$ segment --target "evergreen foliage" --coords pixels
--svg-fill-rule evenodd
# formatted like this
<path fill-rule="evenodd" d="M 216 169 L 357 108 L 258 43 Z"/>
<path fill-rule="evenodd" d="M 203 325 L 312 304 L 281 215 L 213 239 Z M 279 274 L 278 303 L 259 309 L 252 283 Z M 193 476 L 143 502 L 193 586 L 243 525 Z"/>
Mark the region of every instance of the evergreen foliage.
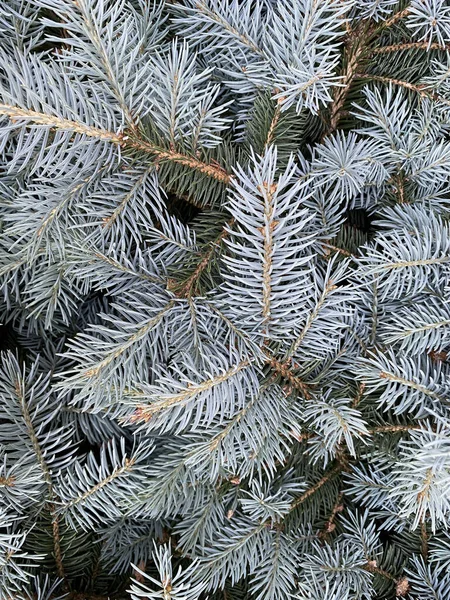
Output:
<path fill-rule="evenodd" d="M 445 0 L 3 0 L 0 4 L 0 270 L 2 351 L 0 366 L 0 600 L 207 600 L 449 600 L 450 584 L 450 4 Z"/>

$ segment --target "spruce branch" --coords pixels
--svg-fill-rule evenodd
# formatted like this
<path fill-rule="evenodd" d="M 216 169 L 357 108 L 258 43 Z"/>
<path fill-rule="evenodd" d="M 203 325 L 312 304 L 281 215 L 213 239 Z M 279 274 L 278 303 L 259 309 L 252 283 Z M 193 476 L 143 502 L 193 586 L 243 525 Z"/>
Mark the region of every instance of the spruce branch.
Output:
<path fill-rule="evenodd" d="M 83 375 L 86 378 L 92 378 L 96 376 L 123 354 L 131 347 L 139 341 L 146 337 L 149 331 L 157 325 L 163 318 L 167 312 L 171 310 L 175 303 L 172 299 L 161 309 L 157 315 L 148 320 L 146 324 L 141 327 L 124 342 L 119 344 L 115 349 L 107 354 L 105 358 L 84 372 Z"/>
<path fill-rule="evenodd" d="M 51 472 L 46 460 L 28 408 L 26 397 L 27 393 L 25 386 L 25 381 L 21 378 L 17 378 L 14 383 L 14 388 L 18 404 L 25 423 L 28 435 L 44 477 L 48 492 L 48 500 L 47 505 L 51 519 L 52 527 L 53 552 L 57 570 L 57 576 L 63 579 L 65 587 L 67 588 L 67 582 L 63 560 L 63 554 L 61 546 L 60 524 L 57 509 L 57 504 L 59 499 L 55 491 Z"/>
<path fill-rule="evenodd" d="M 8 117 L 12 123 L 23 122 L 29 126 L 40 125 L 59 130 L 76 133 L 99 140 L 113 143 L 119 145 L 123 144 L 123 136 L 119 134 L 79 122 L 61 118 L 55 115 L 51 115 L 28 109 L 24 109 L 14 105 L 0 104 L 0 115 Z"/>
<path fill-rule="evenodd" d="M 288 352 L 285 358 L 286 365 L 287 363 L 288 365 L 291 358 L 302 345 L 315 320 L 319 315 L 321 310 L 324 306 L 330 294 L 334 291 L 338 289 L 333 280 L 331 278 L 326 281 L 324 288 L 317 301 L 313 309 L 308 316 L 307 320 L 299 335 L 296 338 Z"/>
<path fill-rule="evenodd" d="M 290 512 L 294 511 L 302 504 L 315 494 L 325 485 L 339 475 L 345 470 L 347 469 L 346 461 L 343 459 L 336 463 L 333 468 L 329 469 L 322 477 L 319 481 L 309 488 L 302 494 L 293 500 L 290 506 Z"/>
<path fill-rule="evenodd" d="M 227 32 L 241 44 L 243 45 L 259 56 L 265 57 L 265 53 L 263 49 L 260 48 L 255 40 L 249 35 L 241 31 L 230 22 L 225 19 L 218 11 L 214 11 L 214 9 L 209 7 L 207 3 L 202 1 L 196 2 L 196 8 L 201 14 L 206 16 L 210 21 L 217 24 Z"/>
<path fill-rule="evenodd" d="M 375 574 L 379 575 L 386 579 L 395 583 L 397 582 L 396 578 L 392 574 L 385 570 L 380 568 L 376 566 L 376 561 L 369 561 L 363 568 L 372 573 Z"/>
<path fill-rule="evenodd" d="M 327 256 L 331 256 L 333 251 L 338 253 L 346 257 L 351 258 L 355 258 L 355 255 L 350 252 L 349 251 L 331 244 L 327 241 L 325 245 L 324 243 L 324 254 Z"/>
<path fill-rule="evenodd" d="M 281 113 L 281 103 L 283 99 L 279 98 L 275 107 L 274 113 L 267 132 L 267 135 L 264 146 L 264 150 L 267 150 L 272 144 L 274 140 L 274 136 L 276 128 L 280 119 Z"/>
<path fill-rule="evenodd" d="M 68 501 L 59 503 L 59 511 L 63 513 L 76 505 L 84 502 L 93 495 L 96 494 L 111 483 L 116 479 L 121 477 L 132 469 L 135 464 L 135 459 L 131 458 L 127 458 L 122 466 L 114 468 L 114 470 L 106 477 L 82 493 Z"/>
<path fill-rule="evenodd" d="M 172 162 L 201 173 L 216 180 L 221 183 L 228 185 L 231 181 L 233 176 L 220 165 L 213 163 L 207 163 L 188 155 L 177 152 L 173 150 L 166 150 L 142 139 L 134 137 L 130 134 L 125 133 L 120 135 L 118 144 L 124 148 L 131 148 L 139 152 L 146 153 L 155 157 L 157 163 L 168 162 Z"/>
<path fill-rule="evenodd" d="M 102 227 L 106 229 L 110 229 L 118 219 L 124 211 L 136 192 L 140 187 L 145 180 L 147 176 L 153 168 L 153 166 L 149 169 L 144 171 L 141 176 L 137 179 L 127 194 L 123 198 L 117 207 L 113 211 L 110 216 L 104 218 L 103 221 Z"/>
<path fill-rule="evenodd" d="M 424 50 L 428 51 L 431 50 L 450 51 L 450 45 L 442 45 L 438 43 L 418 42 L 403 42 L 401 43 L 378 47 L 371 50 L 372 54 L 380 54 L 393 53 L 412 50 Z"/>
<path fill-rule="evenodd" d="M 335 0 L 269 1 L 190 0 L 149 3 L 143 0 L 9 0 L 7 10 L 0 5 L 0 198 L 0 282 L 3 344 L 15 348 L 31 369 L 19 367 L 10 354 L 0 357 L 0 596 L 38 600 L 132 598 L 284 600 L 289 597 L 313 600 L 358 600 L 391 595 L 450 598 L 448 515 L 450 511 L 450 364 L 449 103 L 450 7 L 442 0 Z"/>
<path fill-rule="evenodd" d="M 319 535 L 322 539 L 326 539 L 330 533 L 331 533 L 337 528 L 334 522 L 339 513 L 340 513 L 344 510 L 343 497 L 343 493 L 339 491 L 337 499 L 331 511 L 330 515 L 326 521 Z"/>
<path fill-rule="evenodd" d="M 425 522 L 422 522 L 420 527 L 421 535 L 421 550 L 422 556 L 426 559 L 428 558 L 429 548 L 429 536 L 427 531 L 427 527 Z"/>
<path fill-rule="evenodd" d="M 285 361 L 284 363 L 274 357 L 268 357 L 267 362 L 277 375 L 278 374 L 283 378 L 287 380 L 291 388 L 299 390 L 302 394 L 305 399 L 310 399 L 310 385 L 301 380 L 300 377 L 296 376 L 289 367 L 289 366 Z"/>
<path fill-rule="evenodd" d="M 0 115 L 6 116 L 13 122 L 25 122 L 28 126 L 39 125 L 57 130 L 76 133 L 101 141 L 112 143 L 124 149 L 130 149 L 150 155 L 158 162 L 172 162 L 201 173 L 226 185 L 230 183 L 232 175 L 219 165 L 211 163 L 207 163 L 186 154 L 163 148 L 137 137 L 131 132 L 124 132 L 116 133 L 78 122 L 11 105 L 0 104 Z"/>
<path fill-rule="evenodd" d="M 447 99 L 435 93 L 429 91 L 425 85 L 417 84 L 412 84 L 412 83 L 394 78 L 372 74 L 358 73 L 357 72 L 356 77 L 362 79 L 366 79 L 374 81 L 378 81 L 385 84 L 389 84 L 413 91 L 423 98 L 428 98 L 446 105 L 450 105 L 450 100 Z"/>
<path fill-rule="evenodd" d="M 222 230 L 219 234 L 213 241 L 209 242 L 206 248 L 202 253 L 192 273 L 185 281 L 181 282 L 174 279 L 168 281 L 168 289 L 175 293 L 179 298 L 186 298 L 197 295 L 199 282 L 202 275 L 208 268 L 216 255 L 217 251 L 221 246 L 224 240 L 228 237 L 235 222 L 235 218 L 231 218 L 224 226 Z"/>
<path fill-rule="evenodd" d="M 383 433 L 391 433 L 408 432 L 416 430 L 420 430 L 420 425 L 382 425 L 369 429 L 370 433 L 374 434 Z"/>
<path fill-rule="evenodd" d="M 344 54 L 343 58 L 344 68 L 339 85 L 334 90 L 332 103 L 327 107 L 329 111 L 329 124 L 323 137 L 331 135 L 338 127 L 347 98 L 362 62 L 367 55 L 368 49 L 368 44 L 371 42 L 372 32 L 370 25 L 364 23 L 358 27 L 349 30 L 346 37 Z"/>
<path fill-rule="evenodd" d="M 186 387 L 180 391 L 175 393 L 164 399 L 158 400 L 147 406 L 146 405 L 138 406 L 134 412 L 129 418 L 131 423 L 148 422 L 157 414 L 178 405 L 182 405 L 196 398 L 209 390 L 226 382 L 250 365 L 250 361 L 246 359 L 231 367 L 226 371 L 215 376 L 215 377 L 203 380 L 198 383 L 188 383 Z"/>
<path fill-rule="evenodd" d="M 444 398 L 440 397 L 440 395 L 434 391 L 429 389 L 425 386 L 419 384 L 412 380 L 399 376 L 394 373 L 387 372 L 382 370 L 379 374 L 380 378 L 394 383 L 398 383 L 403 386 L 416 390 L 421 393 L 432 398 L 432 399 L 441 401 L 445 402 Z"/>
<path fill-rule="evenodd" d="M 410 13 L 410 8 L 408 4 L 407 6 L 393 15 L 388 19 L 385 21 L 381 23 L 380 28 L 382 30 L 391 27 L 395 25 L 401 20 L 408 16 Z"/>

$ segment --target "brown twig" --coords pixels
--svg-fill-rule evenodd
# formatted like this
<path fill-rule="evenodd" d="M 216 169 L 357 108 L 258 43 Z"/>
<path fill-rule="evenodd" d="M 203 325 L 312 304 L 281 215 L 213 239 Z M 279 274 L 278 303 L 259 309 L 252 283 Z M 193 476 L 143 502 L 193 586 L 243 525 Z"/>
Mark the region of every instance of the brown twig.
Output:
<path fill-rule="evenodd" d="M 403 576 L 404 577 L 397 578 L 393 575 L 385 570 L 378 567 L 376 560 L 370 560 L 362 567 L 367 571 L 373 574 L 379 575 L 395 584 L 396 594 L 397 597 L 404 597 L 408 592 L 410 588 L 409 582 L 407 578 Z"/>
<path fill-rule="evenodd" d="M 409 15 L 410 11 L 410 9 L 408 5 L 407 7 L 400 11 L 396 13 L 390 18 L 381 24 L 381 29 L 384 29 L 392 26 L 405 17 Z"/>
<path fill-rule="evenodd" d="M 300 377 L 294 375 L 287 365 L 287 364 L 280 361 L 273 357 L 267 358 L 267 362 L 274 371 L 282 377 L 287 380 L 292 387 L 300 391 L 306 399 L 310 399 L 310 386 L 299 378 Z"/>
<path fill-rule="evenodd" d="M 332 252 L 333 251 L 337 252 L 347 257 L 355 257 L 355 255 L 344 249 L 333 245 L 328 243 L 326 243 L 323 247 L 325 256 L 329 256 Z"/>
<path fill-rule="evenodd" d="M 445 98 L 427 90 L 425 86 L 420 84 L 415 84 L 405 81 L 393 78 L 369 74 L 361 73 L 357 73 L 356 76 L 361 79 L 367 79 L 397 86 L 413 91 L 423 97 L 431 99 L 445 104 L 450 106 L 450 101 Z"/>
<path fill-rule="evenodd" d="M 136 136 L 135 132 L 129 134 L 112 132 L 101 128 L 43 113 L 6 104 L 0 104 L 0 115 L 7 116 L 13 122 L 23 121 L 52 128 L 52 129 L 63 130 L 87 136 L 98 140 L 115 144 L 123 148 L 132 148 L 153 155 L 159 162 L 163 161 L 177 163 L 197 171 L 222 183 L 227 184 L 231 183 L 232 175 L 219 165 L 214 163 L 206 163 L 193 157 L 174 151 L 161 148 Z"/>
<path fill-rule="evenodd" d="M 380 54 L 394 52 L 404 51 L 416 49 L 430 50 L 435 50 L 450 51 L 450 44 L 442 45 L 438 43 L 418 42 L 405 42 L 403 43 L 396 44 L 385 46 L 379 47 L 372 50 L 372 54 Z"/>
<path fill-rule="evenodd" d="M 340 85 L 334 88 L 333 99 L 332 103 L 328 106 L 329 114 L 329 124 L 322 140 L 336 130 L 342 115 L 344 106 L 352 84 L 354 80 L 362 59 L 367 55 L 367 45 L 371 38 L 371 34 L 370 25 L 364 24 L 363 27 L 354 30 L 348 29 L 344 51 L 344 68 Z"/>
<path fill-rule="evenodd" d="M 366 385 L 363 381 L 362 383 L 359 384 L 356 395 L 355 396 L 352 403 L 352 408 L 357 408 L 360 403 L 363 396 Z"/>
<path fill-rule="evenodd" d="M 421 522 L 421 551 L 423 558 L 427 560 L 429 547 L 428 546 L 428 539 L 429 539 L 425 522 Z"/>
<path fill-rule="evenodd" d="M 346 468 L 346 464 L 341 461 L 336 464 L 333 468 L 323 475 L 323 476 L 317 483 L 312 486 L 301 495 L 293 500 L 290 506 L 290 512 L 294 510 L 303 503 L 320 490 L 324 485 L 330 481 L 339 474 Z"/>
<path fill-rule="evenodd" d="M 341 491 L 338 495 L 335 505 L 334 505 L 330 515 L 325 524 L 322 530 L 319 534 L 321 538 L 327 538 L 329 534 L 335 530 L 336 526 L 334 521 L 338 513 L 340 513 L 344 510 L 344 506 L 342 502 L 343 497 L 343 493 Z"/>
<path fill-rule="evenodd" d="M 223 228 L 220 234 L 212 241 L 208 244 L 207 249 L 202 255 L 195 269 L 188 279 L 181 284 L 174 280 L 168 280 L 168 286 L 169 290 L 174 292 L 178 297 L 183 298 L 191 297 L 197 293 L 197 284 L 202 274 L 208 266 L 216 251 L 223 241 L 229 234 L 229 228 L 234 225 L 235 219 L 231 218 Z"/>
<path fill-rule="evenodd" d="M 369 432 L 373 434 L 382 433 L 390 433 L 405 432 L 417 430 L 420 430 L 420 426 L 416 425 L 385 425 L 383 426 L 379 426 L 369 429 Z"/>
<path fill-rule="evenodd" d="M 279 98 L 277 103 L 271 123 L 269 127 L 265 144 L 264 148 L 267 149 L 271 144 L 273 140 L 274 134 L 275 129 L 277 125 L 281 114 L 281 110 L 282 98 Z"/>

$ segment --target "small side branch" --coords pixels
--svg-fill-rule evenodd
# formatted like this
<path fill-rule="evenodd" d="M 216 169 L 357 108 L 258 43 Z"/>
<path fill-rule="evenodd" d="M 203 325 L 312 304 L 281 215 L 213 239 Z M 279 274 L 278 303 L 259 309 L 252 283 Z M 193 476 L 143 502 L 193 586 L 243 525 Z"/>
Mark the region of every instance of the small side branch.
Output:
<path fill-rule="evenodd" d="M 212 241 L 208 244 L 206 249 L 201 255 L 196 267 L 191 275 L 184 282 L 180 283 L 175 280 L 168 280 L 168 289 L 176 294 L 179 298 L 187 298 L 196 295 L 199 280 L 201 276 L 208 267 L 215 255 L 216 251 L 220 246 L 225 238 L 229 235 L 229 229 L 234 225 L 235 219 L 231 218 L 223 228 L 220 234 Z"/>
<path fill-rule="evenodd" d="M 20 408 L 27 430 L 28 435 L 32 444 L 38 462 L 42 471 L 45 482 L 47 486 L 49 500 L 47 504 L 51 519 L 52 525 L 53 550 L 57 573 L 58 577 L 64 580 L 66 585 L 65 569 L 64 568 L 59 524 L 59 520 L 55 503 L 57 499 L 54 489 L 50 470 L 46 462 L 45 457 L 30 414 L 26 400 L 26 392 L 22 381 L 16 379 L 15 386 L 15 391 Z"/>
<path fill-rule="evenodd" d="M 323 477 L 315 484 L 307 490 L 300 496 L 293 500 L 290 506 L 290 512 L 294 510 L 303 503 L 320 490 L 324 485 L 330 481 L 344 470 L 345 465 L 343 463 L 339 462 L 335 467 L 323 475 Z"/>
<path fill-rule="evenodd" d="M 333 96 L 333 100 L 329 108 L 329 124 L 324 137 L 333 133 L 337 128 L 343 113 L 345 103 L 358 70 L 362 61 L 367 54 L 367 45 L 371 38 L 371 31 L 366 24 L 364 27 L 357 29 L 348 31 L 346 46 L 344 52 L 344 68 L 342 74 L 342 78 L 339 86 L 335 87 Z"/>
<path fill-rule="evenodd" d="M 407 16 L 409 15 L 410 11 L 409 5 L 402 10 L 396 13 L 390 18 L 383 23 L 382 22 L 381 29 L 384 29 L 392 26 L 396 24 L 401 20 Z"/>
<path fill-rule="evenodd" d="M 176 163 L 197 171 L 226 185 L 230 183 L 232 179 L 232 175 L 225 170 L 224 168 L 217 164 L 207 163 L 187 155 L 174 151 L 161 148 L 143 140 L 135 138 L 130 138 L 125 135 L 120 137 L 120 145 L 124 148 L 131 148 L 153 155 L 160 162 L 164 161 Z"/>
<path fill-rule="evenodd" d="M 309 390 L 310 386 L 306 383 L 302 381 L 299 377 L 294 375 L 287 365 L 287 364 L 280 361 L 273 357 L 267 359 L 267 362 L 274 371 L 282 377 L 288 381 L 291 387 L 300 391 L 306 399 L 310 399 L 311 395 Z"/>
<path fill-rule="evenodd" d="M 417 84 L 413 84 L 409 82 L 393 78 L 369 74 L 357 73 L 356 76 L 361 79 L 366 79 L 374 81 L 378 81 L 382 83 L 395 85 L 412 91 L 416 93 L 422 97 L 428 98 L 447 105 L 450 105 L 450 101 L 445 98 L 427 90 L 424 85 Z"/>
<path fill-rule="evenodd" d="M 438 43 L 418 42 L 405 42 L 402 43 L 379 47 L 372 50 L 372 54 L 376 54 L 395 53 L 400 51 L 417 50 L 433 50 L 450 51 L 450 45 L 443 45 Z"/>

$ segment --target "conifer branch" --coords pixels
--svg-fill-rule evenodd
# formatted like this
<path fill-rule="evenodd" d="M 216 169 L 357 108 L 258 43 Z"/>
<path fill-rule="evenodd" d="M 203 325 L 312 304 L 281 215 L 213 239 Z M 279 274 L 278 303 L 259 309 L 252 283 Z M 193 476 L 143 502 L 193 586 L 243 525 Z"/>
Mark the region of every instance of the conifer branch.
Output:
<path fill-rule="evenodd" d="M 142 270 L 133 269 L 124 265 L 117 259 L 111 256 L 106 255 L 95 248 L 93 255 L 100 262 L 110 266 L 115 270 L 131 275 L 140 279 L 154 283 L 158 283 L 162 284 L 165 283 L 165 279 L 162 277 L 151 275 L 141 271 Z"/>
<path fill-rule="evenodd" d="M 355 255 L 348 251 L 344 249 L 331 244 L 327 242 L 324 246 L 325 256 L 330 255 L 332 251 L 334 251 L 347 257 L 353 258 L 357 257 Z"/>
<path fill-rule="evenodd" d="M 122 148 L 132 148 L 138 151 L 153 155 L 158 162 L 173 162 L 197 171 L 226 185 L 230 184 L 233 176 L 229 173 L 221 166 L 217 164 L 207 163 L 193 157 L 171 150 L 166 150 L 151 143 L 141 139 L 136 138 L 131 135 L 121 134 L 119 143 Z"/>
<path fill-rule="evenodd" d="M 209 448 L 210 452 L 214 452 L 219 446 L 222 442 L 232 430 L 244 417 L 254 405 L 257 401 L 258 397 L 258 394 L 255 394 L 253 398 L 239 411 L 236 413 L 223 430 L 212 438 L 209 443 Z"/>
<path fill-rule="evenodd" d="M 73 0 L 73 4 L 77 7 L 81 15 L 85 25 L 87 33 L 91 42 L 95 48 L 100 58 L 100 61 L 104 69 L 105 75 L 119 104 L 121 110 L 125 116 L 129 125 L 133 130 L 137 130 L 137 121 L 124 98 L 123 93 L 117 80 L 116 74 L 112 65 L 103 41 L 99 27 L 88 11 L 84 10 L 84 3 L 77 0 Z"/>
<path fill-rule="evenodd" d="M 371 51 L 372 54 L 379 54 L 394 53 L 404 51 L 420 49 L 421 50 L 433 50 L 450 51 L 450 45 L 443 45 L 438 43 L 418 42 L 404 42 L 402 43 L 394 44 L 386 46 L 382 46 L 377 48 L 373 48 Z"/>
<path fill-rule="evenodd" d="M 241 32 L 230 24 L 219 12 L 215 12 L 208 7 L 205 2 L 200 0 L 196 3 L 196 7 L 199 12 L 204 14 L 210 18 L 211 20 L 220 25 L 223 29 L 229 33 L 239 41 L 239 43 L 245 46 L 253 52 L 261 57 L 265 57 L 265 53 L 251 37 Z"/>
<path fill-rule="evenodd" d="M 54 489 L 51 473 L 46 461 L 37 435 L 33 423 L 25 398 L 26 392 L 21 382 L 18 378 L 15 383 L 15 391 L 20 408 L 27 430 L 28 435 L 31 442 L 37 459 L 43 474 L 47 487 L 49 500 L 48 505 L 52 526 L 52 533 L 54 557 L 56 565 L 58 577 L 66 581 L 65 571 L 63 561 L 59 521 L 56 504 L 58 499 Z"/>
<path fill-rule="evenodd" d="M 376 561 L 369 561 L 363 567 L 363 568 L 371 573 L 379 575 L 386 579 L 387 579 L 393 582 L 396 582 L 396 578 L 390 573 L 376 566 Z"/>
<path fill-rule="evenodd" d="M 396 577 L 384 569 L 377 566 L 377 562 L 374 560 L 370 560 L 362 567 L 366 570 L 373 574 L 378 575 L 390 581 L 395 584 L 396 597 L 402 597 L 406 596 L 410 588 L 408 579 L 405 577 L 396 578 Z"/>
<path fill-rule="evenodd" d="M 48 227 L 58 216 L 61 210 L 71 202 L 76 195 L 93 177 L 87 177 L 80 183 L 74 186 L 72 190 L 70 190 L 68 194 L 62 197 L 61 201 L 54 207 L 50 210 L 48 214 L 44 217 L 40 226 L 36 233 L 36 235 L 39 239 Z"/>
<path fill-rule="evenodd" d="M 316 493 L 327 483 L 333 479 L 343 471 L 347 466 L 342 462 L 338 462 L 335 466 L 323 475 L 321 479 L 293 501 L 290 506 L 290 512 L 296 509 L 303 503 Z"/>
<path fill-rule="evenodd" d="M 0 104 L 0 114 L 9 118 L 12 123 L 25 121 L 33 125 L 41 125 L 56 129 L 75 133 L 103 141 L 105 141 L 120 145 L 124 144 L 121 135 L 96 127 L 87 125 L 79 122 L 61 118 L 56 116 L 27 109 L 23 109 L 12 105 Z"/>
<path fill-rule="evenodd" d="M 417 383 L 412 380 L 407 379 L 385 371 L 381 371 L 379 374 L 379 378 L 387 380 L 391 382 L 398 383 L 405 386 L 418 391 L 429 397 L 440 401 L 445 402 L 445 399 L 443 398 L 437 393 L 431 390 L 424 386 Z"/>
<path fill-rule="evenodd" d="M 428 91 L 425 86 L 418 84 L 413 84 L 409 82 L 389 77 L 361 73 L 357 73 L 356 76 L 361 79 L 367 79 L 382 82 L 380 83 L 390 84 L 413 91 L 422 97 L 425 97 L 442 103 L 450 106 L 450 101 L 445 98 L 434 93 Z"/>
<path fill-rule="evenodd" d="M 119 204 L 114 210 L 110 216 L 103 219 L 103 223 L 102 227 L 106 229 L 110 229 L 114 224 L 125 209 L 131 198 L 132 199 L 137 189 L 138 190 L 153 167 L 153 165 L 151 168 L 146 170 L 136 181 L 129 191 L 123 198 Z"/>
<path fill-rule="evenodd" d="M 275 130 L 278 124 L 281 114 L 281 108 L 282 100 L 283 99 L 279 98 L 276 105 L 274 112 L 267 134 L 266 140 L 264 146 L 265 151 L 272 144 L 274 137 Z"/>
<path fill-rule="evenodd" d="M 155 325 L 160 322 L 167 312 L 174 306 L 175 302 L 173 300 L 168 302 L 166 306 L 154 317 L 151 319 L 134 334 L 129 337 L 126 341 L 113 351 L 111 352 L 101 361 L 94 367 L 92 367 L 83 373 L 85 378 L 91 378 L 98 375 L 103 369 L 109 365 L 140 339 L 144 338 Z"/>
<path fill-rule="evenodd" d="M 328 109 L 330 114 L 328 127 L 326 133 L 323 137 L 330 135 L 337 129 L 346 100 L 360 65 L 367 53 L 367 44 L 371 37 L 371 32 L 369 26 L 365 25 L 359 29 L 351 30 L 347 34 L 344 55 L 345 66 L 339 86 L 334 87 L 333 100 Z"/>
<path fill-rule="evenodd" d="M 81 494 L 67 502 L 59 502 L 59 511 L 63 512 L 78 504 L 82 503 L 108 485 L 113 481 L 131 470 L 135 464 L 135 460 L 127 458 L 121 467 L 116 467 L 109 475 Z"/>
<path fill-rule="evenodd" d="M 139 0 L 8 0 L 7 11 L 1 9 L 0 151 L 5 163 L 0 172 L 0 301 L 7 347 L 16 346 L 20 359 L 40 358 L 24 368 L 10 351 L 0 357 L 0 474 L 3 558 L 0 585 L 5 598 L 99 600 L 131 594 L 136 600 L 164 595 L 191 600 L 205 596 L 283 600 L 295 594 L 356 600 L 381 594 L 450 596 L 445 528 L 449 520 L 449 387 L 448 383 L 450 231 L 448 215 L 450 147 L 448 138 L 450 9 L 445 1 L 320 0 L 255 2 L 191 0 L 149 3 Z M 417 544 L 398 542 L 405 523 L 418 528 Z M 46 557 L 30 554 L 42 541 L 52 541 Z"/>
<path fill-rule="evenodd" d="M 271 291 L 272 287 L 271 283 L 273 244 L 273 230 L 276 228 L 277 224 L 273 217 L 275 208 L 273 204 L 273 196 L 276 190 L 276 183 L 269 186 L 267 183 L 264 187 L 264 210 L 265 224 L 261 229 L 261 234 L 264 238 L 263 263 L 262 285 L 263 283 L 262 305 L 263 323 L 267 325 L 271 318 Z"/>
<path fill-rule="evenodd" d="M 450 261 L 450 257 L 438 257 L 436 258 L 422 259 L 418 260 L 406 261 L 399 261 L 386 264 L 381 267 L 386 270 L 390 270 L 395 269 L 409 267 L 421 266 L 446 263 Z"/>
<path fill-rule="evenodd" d="M 428 539 L 429 541 L 426 523 L 422 521 L 420 529 L 421 533 L 421 551 L 422 555 L 426 561 L 428 556 L 429 548 Z"/>
<path fill-rule="evenodd" d="M 131 132 L 127 133 L 116 133 L 82 123 L 26 109 L 22 109 L 12 105 L 0 104 L 0 115 L 6 116 L 13 122 L 26 121 L 30 124 L 46 126 L 53 129 L 77 133 L 100 141 L 109 142 L 124 148 L 129 148 L 152 155 L 158 162 L 173 162 L 197 171 L 222 183 L 227 184 L 231 183 L 232 175 L 219 165 L 204 162 L 193 157 L 171 150 L 167 150 L 144 140 L 138 138 Z"/>
<path fill-rule="evenodd" d="M 343 493 L 339 492 L 338 496 L 333 508 L 329 517 L 325 523 L 323 528 L 319 535 L 321 538 L 325 538 L 331 533 L 335 530 L 336 526 L 334 522 L 338 514 L 344 510 L 344 506 L 342 501 L 343 499 Z"/>
<path fill-rule="evenodd" d="M 353 408 L 357 408 L 362 400 L 366 385 L 364 384 L 366 383 L 360 383 L 358 387 L 357 392 L 353 400 L 352 405 Z"/>
<path fill-rule="evenodd" d="M 198 383 L 189 384 L 181 391 L 165 399 L 160 400 L 149 405 L 138 406 L 133 414 L 129 419 L 132 423 L 143 422 L 148 422 L 154 415 L 172 407 L 186 402 L 218 385 L 225 382 L 250 365 L 250 361 L 246 359 L 226 371 L 212 378 L 204 380 Z"/>
<path fill-rule="evenodd" d="M 369 429 L 370 434 L 385 433 L 390 433 L 407 432 L 422 429 L 417 425 L 384 425 L 375 427 Z"/>
<path fill-rule="evenodd" d="M 268 357 L 267 362 L 274 371 L 289 382 L 290 386 L 295 389 L 299 390 L 306 399 L 310 399 L 310 386 L 299 378 L 299 377 L 293 374 L 291 370 L 285 362 L 284 363 L 278 360 L 274 357 Z"/>
<path fill-rule="evenodd" d="M 188 279 L 183 282 L 179 282 L 175 280 L 170 280 L 168 283 L 168 289 L 174 292 L 178 297 L 183 298 L 194 296 L 197 294 L 197 289 L 198 283 L 202 275 L 209 266 L 216 254 L 217 250 L 221 245 L 224 239 L 228 237 L 229 233 L 229 228 L 232 228 L 235 222 L 235 218 L 231 218 L 226 224 L 218 236 L 208 244 L 206 249 L 201 255 L 196 267 Z"/>
<path fill-rule="evenodd" d="M 410 9 L 409 5 L 405 7 L 405 8 L 391 16 L 391 17 L 382 23 L 380 29 L 383 29 L 391 27 L 410 14 Z"/>
<path fill-rule="evenodd" d="M 331 293 L 338 288 L 330 279 L 326 284 L 322 293 L 316 303 L 315 307 L 310 313 L 304 327 L 293 343 L 286 357 L 286 363 L 288 363 L 289 359 L 295 354 L 302 344 L 308 332 L 312 326 L 315 320 L 318 316 L 330 293 Z"/>

